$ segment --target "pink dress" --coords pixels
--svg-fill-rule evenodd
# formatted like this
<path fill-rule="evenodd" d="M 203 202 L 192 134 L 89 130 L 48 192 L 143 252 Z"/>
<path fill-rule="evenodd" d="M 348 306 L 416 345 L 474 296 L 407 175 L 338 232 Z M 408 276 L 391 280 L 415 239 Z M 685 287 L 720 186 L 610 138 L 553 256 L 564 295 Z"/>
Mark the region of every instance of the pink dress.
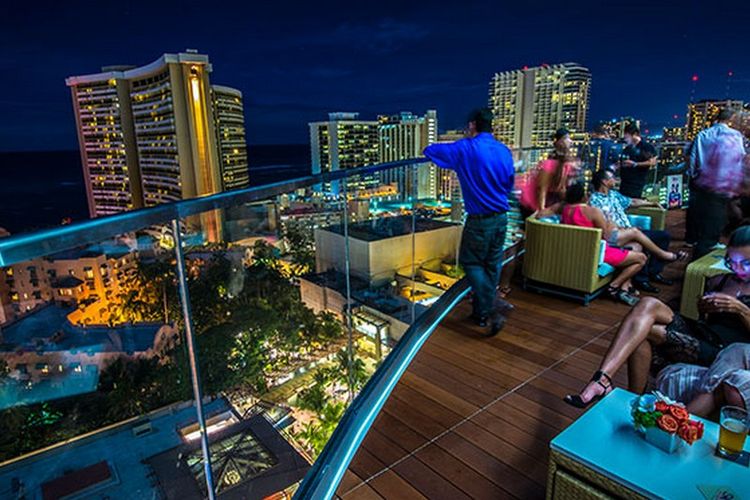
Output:
<path fill-rule="evenodd" d="M 543 171 L 553 176 L 558 166 L 559 161 L 554 159 L 548 159 L 540 162 L 536 169 L 526 175 L 526 182 L 521 191 L 520 204 L 526 209 L 532 212 L 546 208 L 561 200 L 557 197 L 557 193 L 549 190 L 546 200 L 546 207 L 538 207 L 538 174 Z M 563 176 L 565 179 L 574 174 L 575 168 L 573 163 L 565 163 L 563 169 Z"/>
<path fill-rule="evenodd" d="M 583 227 L 595 227 L 593 222 L 584 214 L 580 205 L 575 206 L 569 205 L 565 205 L 562 210 L 561 217 L 561 223 Z M 614 247 L 607 245 L 604 256 L 604 262 L 614 267 L 616 267 L 622 263 L 629 253 L 629 251 L 618 247 Z"/>

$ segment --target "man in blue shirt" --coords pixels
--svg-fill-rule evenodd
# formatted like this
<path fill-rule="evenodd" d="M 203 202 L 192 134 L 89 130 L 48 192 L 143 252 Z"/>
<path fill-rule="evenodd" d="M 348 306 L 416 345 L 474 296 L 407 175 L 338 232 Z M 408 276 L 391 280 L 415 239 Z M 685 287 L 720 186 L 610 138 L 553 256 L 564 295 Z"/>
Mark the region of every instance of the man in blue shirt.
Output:
<path fill-rule="evenodd" d="M 467 217 L 463 232 L 459 260 L 473 289 L 473 317 L 482 328 L 490 324 L 489 336 L 497 334 L 505 324 L 505 314 L 512 309 L 511 305 L 495 296 L 500 275 L 507 222 L 506 213 L 509 209 L 508 198 L 514 187 L 514 165 L 510 149 L 492 136 L 492 113 L 488 108 L 472 111 L 468 119 L 468 137 L 450 144 L 433 144 L 424 149 L 424 155 L 440 167 L 456 171 L 462 190 Z"/>

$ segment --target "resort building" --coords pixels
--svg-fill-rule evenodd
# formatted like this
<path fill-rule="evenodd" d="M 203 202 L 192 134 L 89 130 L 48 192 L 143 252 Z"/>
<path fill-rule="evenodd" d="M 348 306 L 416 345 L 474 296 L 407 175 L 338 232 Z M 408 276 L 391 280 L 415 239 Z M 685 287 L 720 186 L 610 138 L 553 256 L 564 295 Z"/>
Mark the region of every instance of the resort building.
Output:
<path fill-rule="evenodd" d="M 349 169 L 378 163 L 379 158 L 378 135 L 378 121 L 359 119 L 359 113 L 331 112 L 327 121 L 309 123 L 311 153 L 312 173 L 317 174 Z M 380 183 L 378 175 L 368 175 L 348 180 L 348 190 L 353 193 L 360 189 L 376 188 Z M 317 186 L 316 190 L 325 194 L 338 195 L 340 191 L 340 181 Z"/>
<path fill-rule="evenodd" d="M 518 148 L 541 147 L 549 145 L 551 137 L 558 128 L 566 128 L 573 134 L 580 134 L 586 132 L 590 98 L 591 74 L 588 68 L 576 63 L 563 63 L 501 72 L 494 75 L 489 85 L 489 106 L 494 115 L 493 128 L 495 137 L 511 147 Z"/>
<path fill-rule="evenodd" d="M 247 155 L 245 143 L 241 92 L 224 87 L 212 88 L 209 77 L 212 68 L 207 56 L 192 52 L 175 54 L 165 54 L 154 62 L 141 67 L 121 66 L 104 67 L 100 73 L 68 77 L 65 82 L 71 89 L 90 215 L 94 217 L 216 193 L 228 189 L 247 186 Z M 217 240 L 221 233 L 220 217 L 214 213 L 203 217 L 201 221 L 211 240 Z"/>

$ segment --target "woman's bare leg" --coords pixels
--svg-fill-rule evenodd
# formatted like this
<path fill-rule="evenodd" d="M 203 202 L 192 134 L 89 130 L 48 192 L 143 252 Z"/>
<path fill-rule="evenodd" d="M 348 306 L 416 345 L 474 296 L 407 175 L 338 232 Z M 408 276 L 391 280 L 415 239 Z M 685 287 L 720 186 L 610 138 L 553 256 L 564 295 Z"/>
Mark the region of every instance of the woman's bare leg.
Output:
<path fill-rule="evenodd" d="M 640 394 L 645 391 L 652 360 L 652 347 L 649 341 L 645 341 L 640 343 L 636 349 L 628 358 L 628 389 L 636 394 Z"/>
<path fill-rule="evenodd" d="M 725 403 L 730 406 L 735 406 L 747 409 L 746 403 L 743 398 L 740 392 L 734 387 L 726 383 L 725 382 L 722 386 Z"/>
<path fill-rule="evenodd" d="M 640 230 L 636 228 L 619 229 L 617 242 L 618 246 L 624 246 L 631 242 L 637 242 L 648 252 L 658 259 L 669 261 L 675 260 L 677 256 L 672 252 L 665 251 L 658 246 Z"/>
<path fill-rule="evenodd" d="M 692 414 L 703 417 L 706 417 L 712 413 L 717 406 L 716 398 L 713 393 L 700 393 L 687 404 L 687 410 Z"/>
<path fill-rule="evenodd" d="M 621 325 L 600 366 L 600 370 L 612 377 L 639 347 L 643 343 L 649 341 L 656 345 L 663 343 L 666 339 L 665 329 L 661 328 L 652 328 L 656 325 L 667 325 L 673 320 L 674 314 L 670 308 L 660 301 L 652 297 L 644 297 L 628 314 Z M 605 389 L 595 382 L 590 382 L 584 389 L 580 395 L 584 402 L 590 401 L 594 397 L 605 392 Z"/>
<path fill-rule="evenodd" d="M 618 268 L 622 269 L 618 275 L 611 281 L 610 287 L 628 289 L 624 286 L 643 268 L 647 261 L 646 255 L 642 253 L 630 251 Z"/>

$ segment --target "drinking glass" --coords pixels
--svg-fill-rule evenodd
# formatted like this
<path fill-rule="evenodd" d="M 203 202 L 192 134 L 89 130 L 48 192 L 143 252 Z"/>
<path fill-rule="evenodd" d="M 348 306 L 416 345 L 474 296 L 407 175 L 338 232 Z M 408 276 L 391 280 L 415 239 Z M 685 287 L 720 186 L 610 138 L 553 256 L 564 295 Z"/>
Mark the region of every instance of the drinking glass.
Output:
<path fill-rule="evenodd" d="M 726 406 L 721 409 L 720 416 L 720 432 L 718 448 L 719 453 L 724 456 L 732 456 L 740 454 L 742 452 L 744 444 L 750 425 L 750 417 L 747 411 L 738 407 Z"/>

